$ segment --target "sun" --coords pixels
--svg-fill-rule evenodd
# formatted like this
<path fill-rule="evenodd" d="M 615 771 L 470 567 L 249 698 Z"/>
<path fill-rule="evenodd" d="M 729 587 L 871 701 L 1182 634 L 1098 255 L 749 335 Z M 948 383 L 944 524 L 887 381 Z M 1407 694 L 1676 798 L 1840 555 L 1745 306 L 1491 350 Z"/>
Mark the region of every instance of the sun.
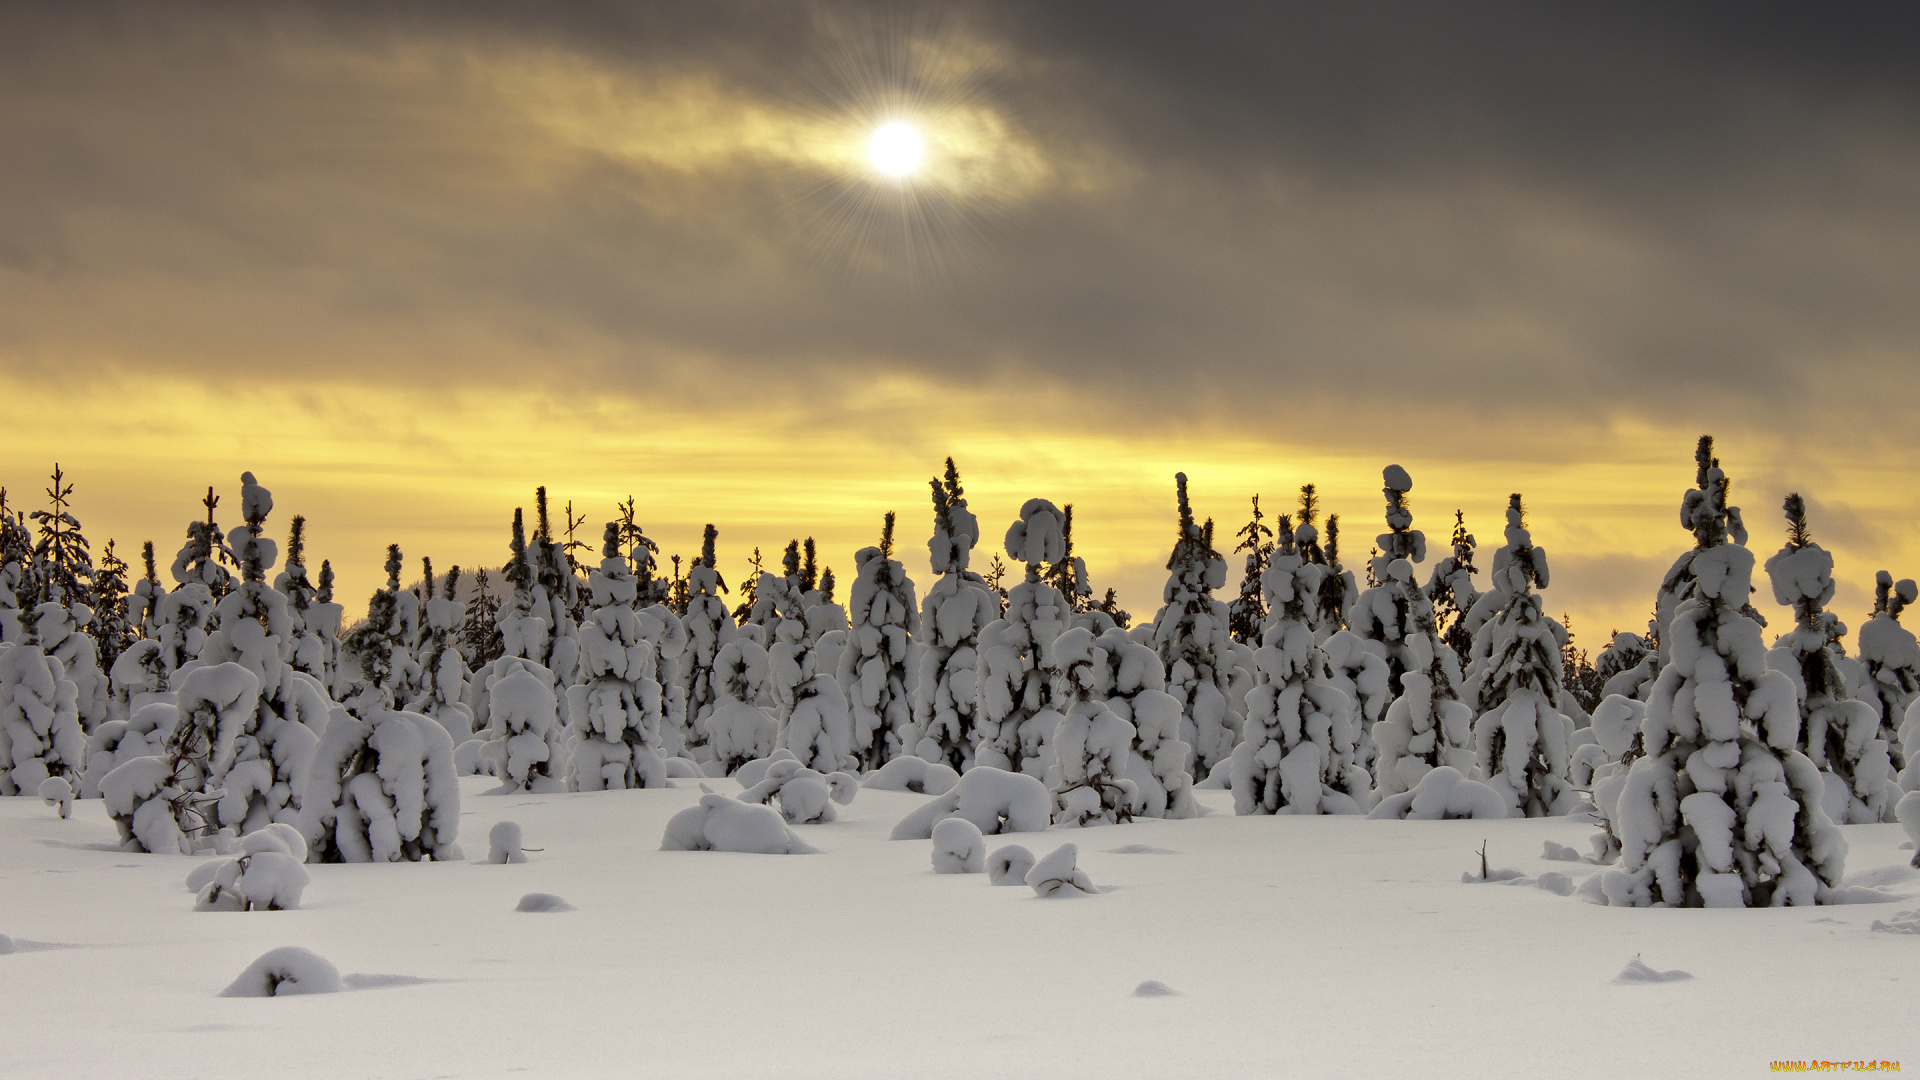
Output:
<path fill-rule="evenodd" d="M 924 155 L 924 142 L 918 131 L 908 123 L 897 121 L 884 124 L 873 133 L 868 145 L 868 155 L 873 167 L 889 177 L 903 178 L 914 172 L 920 165 Z"/>

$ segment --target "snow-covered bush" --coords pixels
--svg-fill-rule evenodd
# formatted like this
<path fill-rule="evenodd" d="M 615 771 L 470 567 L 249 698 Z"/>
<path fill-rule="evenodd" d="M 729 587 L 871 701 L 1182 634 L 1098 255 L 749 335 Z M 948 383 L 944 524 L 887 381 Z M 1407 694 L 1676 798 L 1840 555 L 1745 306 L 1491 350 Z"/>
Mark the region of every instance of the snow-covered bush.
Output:
<path fill-rule="evenodd" d="M 1702 439 L 1699 485 L 1684 496 L 1682 520 L 1695 534 L 1696 547 L 1683 561 L 1686 588 L 1662 630 L 1661 648 L 1668 658 L 1648 703 L 1643 729 L 1644 755 L 1633 763 L 1611 818 L 1622 849 L 1619 864 L 1601 877 L 1608 903 L 1627 906 L 1784 906 L 1828 902 L 1842 875 L 1846 843 L 1821 806 L 1825 785 L 1815 765 L 1796 749 L 1801 719 L 1791 679 L 1768 668 L 1759 622 L 1747 613 L 1754 557 L 1740 542 L 1738 511 L 1726 505 L 1727 480 Z"/>
<path fill-rule="evenodd" d="M 522 845 L 522 828 L 517 822 L 505 820 L 496 823 L 489 831 L 489 850 L 487 858 L 488 863 L 501 865 L 523 863 L 527 861 Z"/>
<path fill-rule="evenodd" d="M 716 793 L 702 785 L 703 795 L 698 804 L 676 814 L 667 825 L 660 850 L 677 851 L 716 851 L 758 854 L 812 854 L 818 851 L 799 838 L 776 811 L 766 806 L 745 802 Z"/>
<path fill-rule="evenodd" d="M 1134 743 L 1135 727 L 1108 707 L 1105 698 L 1111 676 L 1106 652 L 1085 627 L 1076 627 L 1059 634 L 1049 652 L 1049 671 L 1072 700 L 1052 740 L 1056 768 L 1052 785 L 1054 825 L 1073 827 L 1130 821 L 1138 787 L 1125 776 Z"/>
<path fill-rule="evenodd" d="M 1044 777 L 1052 764 L 1050 741 L 1058 725 L 1064 705 L 1047 671 L 1047 650 L 1069 624 L 1072 612 L 1066 596 L 1041 578 L 1042 565 L 1059 561 L 1065 551 L 1060 536 L 1062 516 L 1055 504 L 1043 499 L 1028 499 L 1006 534 L 1005 547 L 1009 557 L 1026 565 L 1025 579 L 1008 591 L 1005 615 L 986 626 L 980 635 L 981 683 L 973 766 L 1016 771 L 1032 777 Z"/>
<path fill-rule="evenodd" d="M 60 817 L 64 820 L 70 818 L 75 792 L 65 777 L 50 776 L 41 782 L 38 788 L 38 795 L 46 805 L 57 808 Z"/>
<path fill-rule="evenodd" d="M 270 819 L 250 814 L 255 795 L 274 788 L 271 755 L 262 763 L 258 737 L 241 738 L 250 731 L 257 731 L 259 683 L 254 673 L 238 663 L 227 662 L 188 669 L 177 694 L 176 719 L 167 732 L 160 756 L 136 758 L 119 765 L 99 779 L 99 790 L 119 830 L 124 849 L 161 853 L 189 853 L 213 844 L 213 834 L 225 824 L 237 829 L 249 821 L 256 829 Z M 243 750 L 249 754 L 246 765 L 235 772 Z"/>
<path fill-rule="evenodd" d="M 914 676 L 910 661 L 913 636 L 919 629 L 919 616 L 914 587 L 901 562 L 892 557 L 895 514 L 886 513 L 880 546 L 860 549 L 855 555 L 857 575 L 850 591 L 848 644 L 839 661 L 838 677 L 850 707 L 852 723 L 852 749 L 863 771 L 876 768 L 903 753 L 902 740 L 911 736 Z"/>
<path fill-rule="evenodd" d="M 444 726 L 418 713 L 387 711 L 359 719 L 342 711 L 334 715 L 313 758 L 299 824 L 313 862 L 449 861 L 464 858 L 457 844 L 460 812 L 458 781 L 453 769 L 453 744 Z"/>
<path fill-rule="evenodd" d="M 961 817 L 971 822 L 985 834 L 1043 831 L 1051 824 L 1052 800 L 1045 786 L 1037 778 L 985 766 L 977 766 L 961 777 L 959 783 L 945 794 L 933 799 L 898 823 L 890 835 L 893 840 L 928 839 L 935 824 L 950 817 Z"/>
<path fill-rule="evenodd" d="M 1007 845 L 994 851 L 986 860 L 986 870 L 991 886 L 1021 886 L 1026 884 L 1026 878 L 1036 861 L 1032 853 L 1022 845 Z"/>
<path fill-rule="evenodd" d="M 228 997 L 267 997 L 340 992 L 342 985 L 340 973 L 333 964 L 307 949 L 289 946 L 273 949 L 256 960 L 219 996 Z"/>
<path fill-rule="evenodd" d="M 1267 618 L 1255 660 L 1259 682 L 1248 696 L 1243 739 L 1233 751 L 1231 781 L 1236 813 L 1359 813 L 1367 808 L 1370 781 L 1357 759 L 1360 732 L 1352 700 L 1335 685 L 1330 665 L 1312 630 L 1314 610 L 1328 566 L 1307 560 L 1288 516 L 1279 518 L 1278 543 L 1263 582 Z"/>
<path fill-rule="evenodd" d="M 1077 846 L 1068 842 L 1035 863 L 1025 876 L 1025 882 L 1041 898 L 1066 898 L 1095 894 L 1097 890 L 1084 871 L 1077 868 Z"/>
<path fill-rule="evenodd" d="M 1440 766 L 1426 771 L 1413 789 L 1382 799 L 1368 817 L 1383 820 L 1499 819 L 1509 816 L 1507 797 L 1485 784 L 1469 779 L 1452 767 Z"/>
<path fill-rule="evenodd" d="M 81 798 L 99 798 L 101 780 L 114 768 L 137 757 L 162 756 L 166 739 L 179 715 L 171 700 L 147 701 L 127 719 L 109 721 L 89 736 L 85 773 L 80 786 Z"/>
<path fill-rule="evenodd" d="M 1226 562 L 1212 546 L 1212 520 L 1203 527 L 1196 520 L 1189 501 L 1186 474 L 1176 473 L 1178 536 L 1167 563 L 1169 576 L 1163 590 L 1163 605 L 1153 621 L 1152 642 L 1167 672 L 1167 692 L 1180 703 L 1182 714 L 1181 740 L 1189 744 L 1194 754 L 1192 774 L 1202 777 L 1228 759 L 1239 736 L 1240 712 L 1230 697 L 1231 620 L 1227 605 L 1213 598 L 1212 591 L 1225 586 Z"/>
<path fill-rule="evenodd" d="M 568 788 L 578 791 L 667 786 L 661 731 L 663 720 L 661 688 L 657 679 L 656 641 L 665 632 L 657 613 L 635 611 L 639 585 L 627 558 L 620 553 L 619 522 L 608 522 L 601 562 L 588 579 L 593 608 L 578 630 L 579 670 L 566 695 L 570 723 Z"/>
<path fill-rule="evenodd" d="M 59 776 L 78 788 L 84 771 L 87 739 L 78 718 L 77 691 L 58 658 L 46 655 L 37 645 L 0 643 L 0 796 L 36 795 L 41 783 L 49 777 Z"/>
<path fill-rule="evenodd" d="M 944 795 L 958 783 L 960 774 L 947 765 L 909 756 L 895 759 L 878 769 L 868 773 L 862 778 L 862 786 L 879 790 L 902 791 L 935 796 Z"/>
<path fill-rule="evenodd" d="M 786 821 L 801 824 L 827 823 L 838 819 L 831 803 L 850 804 L 859 790 L 859 778 L 845 771 L 824 775 L 790 758 L 769 761 L 759 777 L 738 796 L 741 801 L 762 804 L 778 803 L 778 812 Z"/>
<path fill-rule="evenodd" d="M 196 899 L 195 910 L 215 911 L 296 910 L 312 877 L 298 859 L 285 851 L 269 849 L 249 852 L 220 866 Z"/>
<path fill-rule="evenodd" d="M 1372 727 L 1375 797 L 1380 800 L 1410 790 L 1428 770 L 1445 764 L 1467 773 L 1473 769 L 1472 734 L 1473 710 L 1457 699 L 1461 676 L 1457 654 L 1440 641 L 1430 599 L 1414 582 L 1414 564 L 1425 560 L 1425 534 L 1411 528 L 1413 518 L 1406 497 L 1413 484 L 1403 467 L 1391 464 L 1383 472 L 1387 532 L 1376 537 L 1379 553 L 1370 566 L 1379 585 L 1362 592 L 1348 619 L 1353 635 L 1375 644 L 1384 657 L 1395 696 L 1383 719 Z"/>
<path fill-rule="evenodd" d="M 923 645 L 914 702 L 914 728 L 909 751 L 931 761 L 939 761 L 962 773 L 972 764 L 979 717 L 982 632 L 999 617 L 998 599 L 980 575 L 969 569 L 971 550 L 979 542 L 979 524 L 967 507 L 956 466 L 948 458 L 946 480 L 930 480 L 936 524 L 928 544 L 933 572 L 941 576 L 927 589 L 921 613 L 920 632 Z"/>
<path fill-rule="evenodd" d="M 1509 809 L 1522 816 L 1559 816 L 1578 810 L 1580 798 L 1568 775 L 1575 722 L 1567 711 L 1580 709 L 1562 685 L 1564 630 L 1544 613 L 1534 587 L 1546 588 L 1550 576 L 1545 550 L 1533 544 L 1519 494 L 1513 494 L 1507 509 L 1506 545 L 1494 555 L 1491 590 L 1476 608 L 1492 608 L 1495 612 L 1474 633 L 1464 695 L 1480 711 L 1473 728 L 1477 775 L 1506 798 Z"/>
<path fill-rule="evenodd" d="M 1886 739 L 1878 737 L 1882 725 L 1878 702 L 1855 700 L 1843 674 L 1844 652 L 1840 642 L 1847 628 L 1824 607 L 1834 594 L 1833 557 L 1810 538 L 1803 497 L 1793 492 L 1784 500 L 1789 532 L 1786 545 L 1765 562 L 1775 601 L 1794 610 L 1795 627 L 1779 637 L 1767 658 L 1770 665 L 1793 680 L 1800 711 L 1800 731 L 1797 746 L 1824 775 L 1826 813 L 1837 824 L 1891 821 L 1898 792 Z"/>
<path fill-rule="evenodd" d="M 979 829 L 966 819 L 956 817 L 942 820 L 933 827 L 931 838 L 932 842 L 931 861 L 934 872 L 942 874 L 967 874 L 984 872 L 986 859 L 984 840 Z"/>

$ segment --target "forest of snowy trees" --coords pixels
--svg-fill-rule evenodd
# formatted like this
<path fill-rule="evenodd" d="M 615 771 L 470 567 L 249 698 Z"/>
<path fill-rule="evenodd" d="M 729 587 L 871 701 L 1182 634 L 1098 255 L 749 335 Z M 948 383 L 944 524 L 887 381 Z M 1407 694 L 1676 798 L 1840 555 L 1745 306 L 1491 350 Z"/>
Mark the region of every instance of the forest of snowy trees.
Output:
<path fill-rule="evenodd" d="M 1688 543 L 1658 587 L 1646 633 L 1618 633 L 1591 659 L 1543 606 L 1551 564 L 1530 530 L 1523 495 L 1509 497 L 1502 544 L 1487 557 L 1457 511 L 1437 559 L 1413 519 L 1413 478 L 1397 464 L 1383 470 L 1384 527 L 1353 566 L 1343 561 L 1341 520 L 1308 484 L 1281 514 L 1256 498 L 1231 554 L 1245 556 L 1236 590 L 1213 521 L 1195 519 L 1184 473 L 1173 479 L 1164 606 L 1139 622 L 1094 589 L 1073 544 L 1073 507 L 1028 499 L 980 568 L 981 532 L 952 459 L 931 483 L 927 577 L 916 583 L 898 538 L 908 519 L 887 513 L 873 545 L 853 553 L 844 589 L 808 537 L 730 586 L 717 568 L 721 531 L 709 524 L 697 556 L 663 558 L 628 499 L 603 523 L 551 508 L 544 487 L 504 532 L 503 566 L 440 571 L 389 546 L 384 585 L 349 619 L 327 560 L 311 573 L 302 516 L 275 527 L 271 492 L 243 473 L 237 519 L 211 487 L 169 563 L 148 542 L 131 563 L 109 542 L 95 552 L 71 509 L 73 484 L 56 466 L 41 509 L 22 509 L 0 488 L 0 795 L 103 800 L 127 850 L 182 853 L 268 850 L 312 862 L 458 859 L 459 777 L 486 774 L 507 790 L 562 792 L 667 786 L 670 778 L 746 775 L 770 793 L 799 774 L 818 781 L 814 821 L 862 775 L 907 785 L 981 773 L 954 793 L 1046 791 L 1057 828 L 1199 815 L 1195 787 L 1229 788 L 1237 814 L 1345 814 L 1411 818 L 1589 815 L 1596 824 L 1594 898 L 1621 905 L 1755 906 L 1832 900 L 1846 853 L 1838 825 L 1920 818 L 1920 644 L 1899 620 L 1920 590 L 1882 570 L 1850 655 L 1833 600 L 1833 566 L 1797 493 L 1784 500 L 1779 549 L 1761 560 L 1707 436 L 1678 507 Z M 1763 584 L 1795 620 L 1771 634 L 1749 597 Z"/>

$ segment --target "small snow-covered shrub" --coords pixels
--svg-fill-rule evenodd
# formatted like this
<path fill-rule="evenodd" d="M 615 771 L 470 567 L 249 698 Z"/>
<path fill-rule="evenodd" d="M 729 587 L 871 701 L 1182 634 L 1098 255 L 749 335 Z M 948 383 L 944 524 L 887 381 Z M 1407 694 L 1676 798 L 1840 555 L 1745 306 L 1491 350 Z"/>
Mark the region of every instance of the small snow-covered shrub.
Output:
<path fill-rule="evenodd" d="M 960 775 L 947 765 L 909 756 L 894 759 L 879 769 L 864 775 L 861 786 L 879 790 L 900 791 L 937 796 L 947 794 L 959 781 Z"/>
<path fill-rule="evenodd" d="M 1034 890 L 1037 896 L 1044 898 L 1064 898 L 1095 894 L 1097 890 L 1085 872 L 1077 867 L 1077 846 L 1068 842 L 1034 864 L 1025 877 L 1025 883 Z"/>
<path fill-rule="evenodd" d="M 1007 845 L 994 851 L 986 860 L 986 868 L 991 886 L 1014 886 L 1025 885 L 1027 875 L 1035 863 L 1035 858 L 1028 849 L 1020 845 Z"/>
<path fill-rule="evenodd" d="M 101 780 L 117 766 L 139 757 L 157 757 L 163 755 L 166 740 L 178 718 L 177 709 L 170 699 L 144 702 L 127 719 L 109 721 L 89 735 L 87 761 L 80 792 L 82 798 L 99 798 Z"/>
<path fill-rule="evenodd" d="M 333 964 L 307 949 L 288 946 L 271 950 L 257 959 L 230 985 L 218 996 L 227 997 L 266 997 L 339 992 L 342 987 L 340 972 Z"/>
<path fill-rule="evenodd" d="M 838 819 L 831 803 L 850 804 L 860 787 L 858 778 L 842 771 L 827 775 L 800 765 L 797 760 L 782 759 L 771 761 L 758 782 L 745 790 L 737 797 L 744 802 L 766 804 L 778 802 L 778 811 L 786 821 L 803 824 L 827 823 Z"/>
<path fill-rule="evenodd" d="M 929 839 L 935 823 L 950 817 L 961 817 L 970 821 L 985 834 L 1045 831 L 1051 823 L 1051 798 L 1045 786 L 1036 778 L 985 766 L 977 766 L 962 777 L 957 785 L 944 795 L 934 799 L 898 823 L 890 836 L 892 840 Z"/>
<path fill-rule="evenodd" d="M 932 848 L 931 859 L 934 872 L 943 874 L 966 874 L 983 872 L 985 865 L 985 845 L 980 830 L 969 821 L 958 817 L 941 820 L 932 830 Z"/>
<path fill-rule="evenodd" d="M 816 850 L 799 838 L 776 811 L 763 805 L 747 803 L 706 789 L 698 805 L 681 811 L 668 821 L 660 850 L 677 851 L 716 851 L 761 854 L 814 854 Z"/>
<path fill-rule="evenodd" d="M 515 907 L 515 912 L 528 913 L 557 913 L 577 910 L 573 904 L 556 895 L 548 893 L 535 892 L 523 895 Z"/>
<path fill-rule="evenodd" d="M 48 777 L 39 784 L 38 793 L 40 797 L 48 806 L 57 807 L 59 815 L 63 820 L 70 817 L 74 796 L 73 788 L 64 777 Z"/>
<path fill-rule="evenodd" d="M 520 825 L 513 821 L 499 821 L 489 831 L 489 852 L 487 861 L 492 864 L 510 864 L 525 863 L 527 860 L 522 847 L 522 830 Z"/>
<path fill-rule="evenodd" d="M 1436 820 L 1445 819 L 1496 819 L 1509 817 L 1508 797 L 1485 784 L 1468 779 L 1451 767 L 1441 766 L 1428 771 L 1411 791 L 1388 797 L 1380 802 L 1368 817 L 1375 819 Z"/>
<path fill-rule="evenodd" d="M 305 888 L 311 878 L 299 859 L 284 850 L 257 850 L 217 866 L 212 878 L 200 892 L 195 905 L 195 910 L 212 911 L 294 910 L 298 908 Z"/>

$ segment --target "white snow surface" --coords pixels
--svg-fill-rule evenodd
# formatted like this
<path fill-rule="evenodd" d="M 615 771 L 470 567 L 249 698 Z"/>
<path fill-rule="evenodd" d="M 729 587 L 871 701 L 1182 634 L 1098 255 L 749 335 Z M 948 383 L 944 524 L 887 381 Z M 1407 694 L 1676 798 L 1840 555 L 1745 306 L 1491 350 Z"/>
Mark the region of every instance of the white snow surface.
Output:
<path fill-rule="evenodd" d="M 1898 824 L 1845 825 L 1848 876 L 1907 899 L 1895 903 L 1734 911 L 1607 908 L 1540 888 L 1462 887 L 1484 839 L 1491 859 L 1540 878 L 1557 869 L 1579 881 L 1598 869 L 1537 858 L 1547 841 L 1583 849 L 1592 827 L 1568 818 L 1403 822 L 1336 816 L 1233 816 L 1230 792 L 1196 791 L 1208 816 L 1107 826 L 1081 848 L 1079 867 L 1112 892 L 1077 903 L 1040 902 L 1029 888 L 991 888 L 984 874 L 933 874 L 927 842 L 889 843 L 892 826 L 932 797 L 870 788 L 832 824 L 793 827 L 823 854 L 792 859 L 655 850 L 669 817 L 700 802 L 698 786 L 478 798 L 498 781 L 465 777 L 461 834 L 473 850 L 499 820 L 517 820 L 546 850 L 532 863 L 314 864 L 301 909 L 248 916 L 196 914 L 179 884 L 198 859 L 121 852 L 100 800 L 81 801 L 65 822 L 35 799 L 0 799 L 0 928 L 17 948 L 0 959 L 0 1015 L 8 1019 L 7 1075 L 186 1077 L 612 1077 L 644 1073 L 679 1078 L 1422 1076 L 1527 1075 L 1618 1078 L 1621 1031 L 1675 1075 L 1765 1075 L 1770 1059 L 1920 1057 L 1912 1022 L 1913 939 L 1888 933 L 1920 892 Z M 307 949 L 343 970 L 392 973 L 357 991 L 265 1000 L 217 996 L 259 956 L 283 946 Z M 747 971 L 801 972 L 820 993 L 807 1004 L 742 984 Z M 915 1024 L 878 1022 L 924 996 L 938 979 L 940 1041 Z M 1652 985 L 1613 982 L 1636 953 L 1653 969 L 1689 971 L 1693 979 Z M 531 920 L 513 909 L 528 892 L 557 893 L 579 910 Z M 1086 832 L 1012 838 L 1044 854 Z M 1146 859 L 1103 851 L 1133 843 L 1172 852 Z M 1179 996 L 1134 996 L 1144 981 L 1180 988 Z M 706 780 L 735 806 L 736 783 Z"/>

